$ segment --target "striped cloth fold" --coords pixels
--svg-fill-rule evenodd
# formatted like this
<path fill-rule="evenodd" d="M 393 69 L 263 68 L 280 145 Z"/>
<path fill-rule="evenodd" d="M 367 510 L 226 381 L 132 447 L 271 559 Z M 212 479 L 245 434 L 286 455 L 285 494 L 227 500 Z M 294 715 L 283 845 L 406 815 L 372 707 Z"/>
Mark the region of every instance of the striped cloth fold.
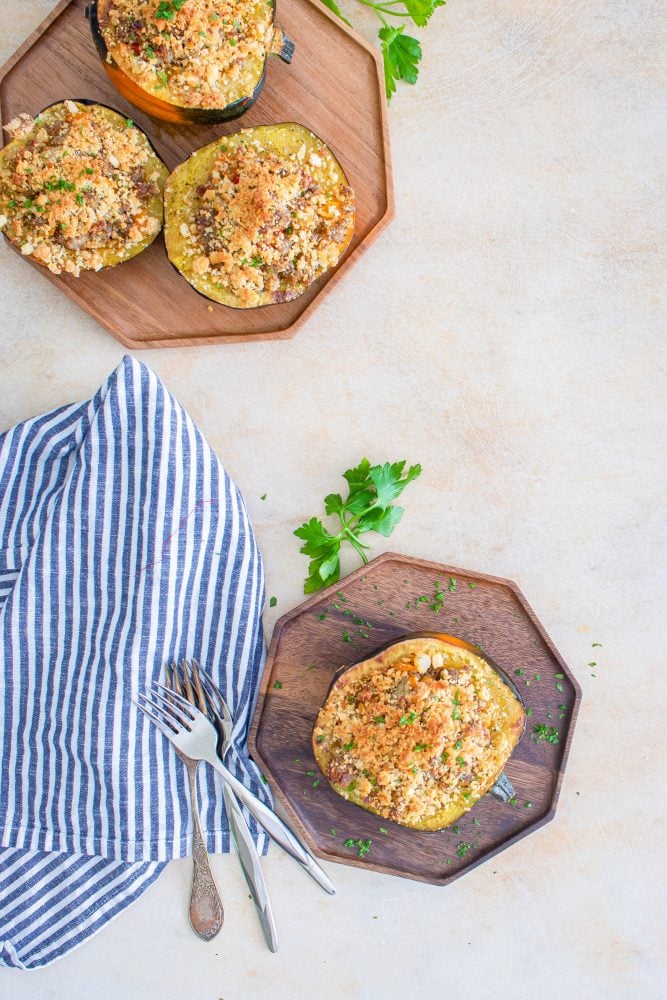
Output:
<path fill-rule="evenodd" d="M 191 420 L 149 368 L 127 357 L 90 401 L 62 408 L 22 423 L 0 437 L 0 920 L 0 964 L 21 968 L 43 967 L 87 939 L 144 892 L 171 859 L 191 852 L 192 828 L 185 769 L 164 737 L 135 708 L 131 699 L 162 675 L 166 660 L 193 656 L 209 669 L 225 694 L 236 724 L 228 763 L 239 779 L 268 802 L 259 771 L 247 755 L 246 736 L 265 656 L 261 620 L 264 596 L 262 563 L 242 498 Z M 209 768 L 199 768 L 200 811 L 209 851 L 229 851 L 230 841 L 218 776 Z M 267 838 L 248 818 L 262 852 Z"/>

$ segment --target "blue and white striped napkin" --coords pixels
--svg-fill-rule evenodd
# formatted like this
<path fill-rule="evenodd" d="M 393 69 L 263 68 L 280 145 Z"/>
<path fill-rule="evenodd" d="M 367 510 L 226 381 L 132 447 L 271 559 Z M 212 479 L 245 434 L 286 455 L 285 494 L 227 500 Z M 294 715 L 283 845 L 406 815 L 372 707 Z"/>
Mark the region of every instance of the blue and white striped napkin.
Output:
<path fill-rule="evenodd" d="M 236 775 L 267 800 L 258 769 L 248 758 L 245 741 L 265 656 L 261 620 L 264 596 L 262 563 L 242 498 L 191 420 L 151 370 L 127 357 L 91 400 L 31 419 L 0 436 L 0 964 L 22 968 L 43 967 L 89 938 L 145 891 L 171 859 L 190 853 L 192 830 L 184 767 L 169 743 L 133 706 L 131 698 L 160 676 L 168 659 L 196 657 L 216 677 L 235 718 L 235 743 L 229 761 Z M 229 837 L 219 780 L 212 770 L 200 768 L 200 805 L 209 851 L 229 851 Z M 251 824 L 263 851 L 266 838 Z"/>

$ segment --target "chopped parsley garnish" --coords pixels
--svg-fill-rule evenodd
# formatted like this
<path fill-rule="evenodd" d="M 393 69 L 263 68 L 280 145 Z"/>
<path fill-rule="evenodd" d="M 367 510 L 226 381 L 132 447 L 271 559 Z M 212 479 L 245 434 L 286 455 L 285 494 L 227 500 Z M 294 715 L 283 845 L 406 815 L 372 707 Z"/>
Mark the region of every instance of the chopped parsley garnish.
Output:
<path fill-rule="evenodd" d="M 415 712 L 410 712 L 410 713 L 401 717 L 398 724 L 402 727 L 415 722 L 419 714 Z"/>
<path fill-rule="evenodd" d="M 282 682 L 278 680 L 276 680 L 273 685 L 274 689 L 281 689 L 283 686 Z"/>
<path fill-rule="evenodd" d="M 545 741 L 555 745 L 559 743 L 559 736 L 556 727 L 545 724 L 536 724 L 533 728 L 532 735 L 532 739 L 537 743 Z"/>
<path fill-rule="evenodd" d="M 363 840 L 359 838 L 354 838 L 350 837 L 345 840 L 343 846 L 347 848 L 357 848 L 358 857 L 363 858 L 369 851 L 372 845 L 372 840 L 370 839 Z"/>
<path fill-rule="evenodd" d="M 53 191 L 55 190 L 72 192 L 76 190 L 76 185 L 72 182 L 68 182 L 62 178 L 58 178 L 58 179 L 47 181 L 44 188 L 49 191 Z"/>
<path fill-rule="evenodd" d="M 451 593 L 456 591 L 456 579 L 452 577 L 451 577 L 449 581 L 449 584 L 448 589 Z"/>
<path fill-rule="evenodd" d="M 357 744 L 354 738 L 352 738 L 349 743 L 343 745 L 342 747 L 343 751 L 348 751 L 357 748 Z"/>
<path fill-rule="evenodd" d="M 466 762 L 461 756 L 457 756 L 456 759 L 456 763 L 461 767 L 462 767 L 466 766 Z"/>
<path fill-rule="evenodd" d="M 388 829 L 383 827 L 380 827 L 379 830 L 382 834 L 388 835 L 389 833 Z"/>
<path fill-rule="evenodd" d="M 441 762 L 446 763 L 448 759 L 448 755 L 449 756 L 447 751 L 443 751 L 441 755 Z"/>
<path fill-rule="evenodd" d="M 417 752 L 426 750 L 430 748 L 431 744 L 428 744 L 419 742 L 413 747 L 413 752 Z"/>
<path fill-rule="evenodd" d="M 460 720 L 461 718 L 461 714 L 460 710 L 458 706 L 453 707 L 452 715 L 452 719 L 456 720 Z"/>
<path fill-rule="evenodd" d="M 384 714 L 373 717 L 372 722 L 377 725 L 386 723 L 385 722 L 385 715 Z"/>
<path fill-rule="evenodd" d="M 271 608 L 276 607 L 277 603 L 277 597 L 275 596 L 271 596 L 269 602 L 269 607 Z"/>
<path fill-rule="evenodd" d="M 460 842 L 456 849 L 456 853 L 459 858 L 464 858 L 471 849 L 474 846 L 464 841 Z"/>
<path fill-rule="evenodd" d="M 462 747 L 462 740 L 460 739 L 458 740 L 457 740 L 455 744 L 455 748 L 457 751 L 461 749 Z"/>
<path fill-rule="evenodd" d="M 185 2 L 185 0 L 163 0 L 159 4 L 155 12 L 154 17 L 157 20 L 161 20 L 170 21 L 174 19 L 176 13 L 181 9 Z"/>

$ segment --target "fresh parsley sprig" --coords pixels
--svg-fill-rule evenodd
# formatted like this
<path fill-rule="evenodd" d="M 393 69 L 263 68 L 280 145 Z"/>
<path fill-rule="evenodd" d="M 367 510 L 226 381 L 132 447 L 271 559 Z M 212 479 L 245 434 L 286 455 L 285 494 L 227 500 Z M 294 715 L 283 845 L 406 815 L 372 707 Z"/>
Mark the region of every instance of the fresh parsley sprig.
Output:
<path fill-rule="evenodd" d="M 396 80 L 401 80 L 414 85 L 418 76 L 418 65 L 422 57 L 422 50 L 419 40 L 405 33 L 405 26 L 400 19 L 406 19 L 421 27 L 426 26 L 436 9 L 445 5 L 446 0 L 380 0 L 376 3 L 371 0 L 357 0 L 364 6 L 372 9 L 382 23 L 378 35 L 381 45 L 384 69 L 386 94 L 388 99 L 396 92 Z M 322 0 L 323 4 L 352 28 L 351 23 L 341 10 L 335 0 Z M 394 19 L 393 23 L 386 18 Z"/>
<path fill-rule="evenodd" d="M 407 485 L 420 475 L 422 467 L 418 464 L 410 467 L 404 476 L 405 461 L 372 466 L 365 457 L 358 466 L 343 473 L 348 485 L 348 496 L 344 501 L 341 494 L 329 494 L 324 500 L 326 514 L 339 518 L 340 530 L 336 533 L 329 531 L 318 517 L 313 517 L 293 533 L 305 542 L 299 551 L 310 557 L 309 575 L 304 584 L 304 593 L 312 593 L 338 581 L 340 574 L 340 552 L 342 543 L 347 541 L 354 547 L 364 564 L 368 562 L 367 551 L 371 548 L 360 539 L 363 534 L 373 531 L 387 537 L 391 534 L 403 515 L 405 509 L 394 504 Z"/>

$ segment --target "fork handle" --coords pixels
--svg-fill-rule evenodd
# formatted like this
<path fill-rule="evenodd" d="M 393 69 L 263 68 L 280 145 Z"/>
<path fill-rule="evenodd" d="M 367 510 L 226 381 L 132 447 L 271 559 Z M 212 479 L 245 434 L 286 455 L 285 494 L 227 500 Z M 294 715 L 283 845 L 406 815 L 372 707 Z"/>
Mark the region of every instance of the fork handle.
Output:
<path fill-rule="evenodd" d="M 237 798 L 227 782 L 223 782 L 223 793 L 225 808 L 230 829 L 233 838 L 241 868 L 257 910 L 267 944 L 272 953 L 278 950 L 278 937 L 272 910 L 257 849 Z"/>
<path fill-rule="evenodd" d="M 224 917 L 223 905 L 211 871 L 208 853 L 202 832 L 199 816 L 196 775 L 197 763 L 187 765 L 193 822 L 193 874 L 189 910 L 189 918 L 192 929 L 202 939 L 208 941 L 217 935 L 223 925 Z"/>
<path fill-rule="evenodd" d="M 248 809 L 273 840 L 301 865 L 308 874 L 329 894 L 335 894 L 335 888 L 327 875 L 312 856 L 280 818 L 237 779 L 217 757 L 210 757 L 209 761 L 235 793 L 237 797 Z"/>

